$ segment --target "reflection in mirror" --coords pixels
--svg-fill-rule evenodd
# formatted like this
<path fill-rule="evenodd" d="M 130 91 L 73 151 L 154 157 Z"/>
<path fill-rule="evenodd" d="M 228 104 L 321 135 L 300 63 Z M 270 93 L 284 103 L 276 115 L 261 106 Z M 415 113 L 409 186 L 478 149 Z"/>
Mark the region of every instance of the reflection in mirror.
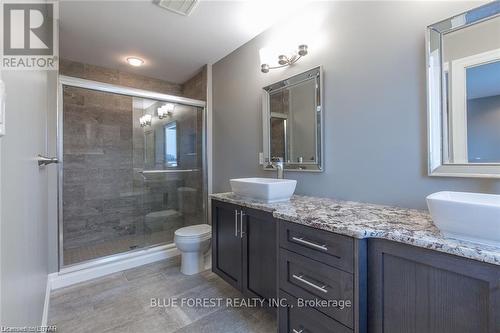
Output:
<path fill-rule="evenodd" d="M 493 2 L 428 27 L 427 59 L 428 65 L 429 153 L 429 166 L 431 175 L 460 176 L 487 176 L 500 177 L 500 15 L 500 2 Z"/>
<path fill-rule="evenodd" d="M 170 168 L 181 169 L 198 169 L 203 157 L 198 154 L 201 149 L 202 142 L 200 133 L 202 129 L 202 116 L 198 108 L 185 105 L 169 103 L 141 98 L 134 97 L 134 118 L 138 120 L 145 115 L 151 115 L 151 123 L 146 125 L 136 126 L 134 129 L 134 140 L 139 148 L 143 141 L 144 149 L 136 149 L 137 153 L 134 157 L 135 165 L 145 170 L 161 170 Z"/>
<path fill-rule="evenodd" d="M 165 161 L 168 166 L 173 167 L 177 167 L 177 124 L 174 120 L 173 122 L 168 123 L 164 126 L 165 156 Z"/>
<path fill-rule="evenodd" d="M 500 163 L 500 60 L 495 62 L 484 64 L 478 66 L 467 68 L 466 72 L 467 92 L 467 149 L 469 163 Z"/>
<path fill-rule="evenodd" d="M 265 94 L 264 117 L 268 122 L 264 127 L 264 151 L 267 162 L 274 158 L 281 158 L 285 164 L 285 169 L 307 171 L 321 171 L 321 94 L 320 90 L 321 84 L 320 67 L 314 69 L 274 84 L 264 88 Z"/>
<path fill-rule="evenodd" d="M 496 124 L 500 126 L 500 104 L 498 103 L 500 91 L 500 73 L 499 69 L 500 53 L 500 16 L 465 28 L 452 31 L 443 35 L 442 49 L 443 55 L 443 69 L 445 78 L 447 114 L 448 122 L 445 126 L 448 144 L 447 163 L 500 163 L 498 143 L 500 139 L 500 131 L 494 129 L 495 118 L 497 118 Z"/>

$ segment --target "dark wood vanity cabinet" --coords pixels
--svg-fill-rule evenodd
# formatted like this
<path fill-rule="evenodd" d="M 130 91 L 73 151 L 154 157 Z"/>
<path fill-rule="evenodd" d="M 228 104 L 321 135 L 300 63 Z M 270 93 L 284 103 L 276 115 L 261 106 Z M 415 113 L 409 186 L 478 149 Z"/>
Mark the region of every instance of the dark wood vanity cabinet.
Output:
<path fill-rule="evenodd" d="M 277 223 L 271 213 L 245 208 L 242 210 L 244 223 L 242 224 L 244 229 L 242 248 L 242 261 L 243 265 L 242 270 L 242 290 L 245 295 L 249 297 L 257 297 L 268 300 L 277 298 L 277 248 L 276 244 L 277 234 Z"/>
<path fill-rule="evenodd" d="M 242 269 L 243 265 L 242 250 L 242 239 L 239 231 L 241 222 L 239 215 L 242 207 L 213 200 L 212 203 L 212 270 L 223 279 L 236 288 L 241 290 L 242 286 Z"/>
<path fill-rule="evenodd" d="M 248 297 L 256 297 L 268 300 L 277 297 L 277 249 L 276 245 L 277 231 L 277 224 L 271 213 L 239 206 L 215 200 L 212 200 L 212 270 L 223 279 L 241 291 Z"/>
<path fill-rule="evenodd" d="M 500 333 L 500 266 L 493 265 L 425 249 L 383 240 L 371 239 L 368 246 L 369 260 L 368 270 L 369 292 L 369 332 L 374 333 L 495 333 Z"/>
<path fill-rule="evenodd" d="M 288 307 L 280 307 L 279 314 L 279 333 L 298 332 L 320 333 L 327 332 L 366 332 L 366 240 L 359 240 L 349 237 L 285 221 L 279 221 L 279 274 L 278 283 L 281 297 L 287 298 Z M 305 301 L 310 303 L 305 306 Z"/>
<path fill-rule="evenodd" d="M 380 239 L 358 239 L 294 223 L 274 219 L 271 213 L 213 200 L 212 205 L 213 242 L 212 249 L 212 268 L 215 273 L 243 292 L 244 296 L 268 299 L 277 297 L 283 301 L 278 309 L 278 328 L 280 333 L 342 333 L 346 332 L 395 333 L 500 333 L 500 266 L 485 263 L 432 250 Z M 304 304 L 315 300 L 326 302 L 344 301 L 343 308 L 315 303 Z"/>

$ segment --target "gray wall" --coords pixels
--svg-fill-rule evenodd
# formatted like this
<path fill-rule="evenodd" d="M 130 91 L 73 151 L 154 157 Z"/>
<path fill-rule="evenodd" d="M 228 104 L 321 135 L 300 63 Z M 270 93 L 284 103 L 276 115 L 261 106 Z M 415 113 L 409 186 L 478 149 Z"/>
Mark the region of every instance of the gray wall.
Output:
<path fill-rule="evenodd" d="M 48 206 L 47 197 L 48 193 L 47 172 L 53 166 L 38 168 L 35 158 L 38 153 L 46 154 L 46 134 L 48 94 L 47 71 L 3 71 L 2 75 L 6 86 L 6 135 L 0 139 L 1 149 L 1 212 L 0 216 L 1 251 L 1 324 L 7 326 L 41 325 L 48 270 Z"/>
<path fill-rule="evenodd" d="M 443 190 L 499 192 L 500 182 L 486 179 L 433 178 L 427 176 L 426 109 L 424 34 L 426 26 L 481 4 L 476 2 L 315 2 L 300 11 L 300 17 L 307 17 L 308 12 L 317 13 L 318 20 L 324 15 L 319 30 L 326 44 L 321 48 L 310 48 L 310 53 L 293 67 L 264 74 L 260 72 L 259 49 L 270 43 L 274 30 L 266 31 L 218 62 L 213 67 L 213 150 L 213 192 L 228 191 L 230 178 L 262 175 L 272 177 L 272 173 L 261 171 L 258 165 L 258 152 L 262 150 L 261 117 L 261 87 L 322 64 L 325 76 L 324 87 L 325 119 L 325 172 L 321 174 L 285 173 L 285 177 L 299 180 L 296 193 L 419 208 L 425 208 L 425 196 L 433 192 Z"/>

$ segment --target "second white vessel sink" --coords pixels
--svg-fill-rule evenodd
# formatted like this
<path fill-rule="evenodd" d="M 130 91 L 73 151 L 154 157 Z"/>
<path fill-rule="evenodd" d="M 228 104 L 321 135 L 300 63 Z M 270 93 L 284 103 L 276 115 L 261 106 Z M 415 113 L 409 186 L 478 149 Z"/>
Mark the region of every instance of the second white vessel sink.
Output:
<path fill-rule="evenodd" d="M 475 242 L 500 247 L 500 195 L 459 192 L 439 192 L 431 194 L 427 198 L 427 203 L 430 213 L 435 224 L 446 237 Z"/>
<path fill-rule="evenodd" d="M 232 190 L 234 193 L 242 197 L 263 201 L 269 203 L 288 201 L 294 193 L 297 182 L 296 180 L 265 178 L 239 178 L 237 179 L 231 179 L 230 182 Z"/>

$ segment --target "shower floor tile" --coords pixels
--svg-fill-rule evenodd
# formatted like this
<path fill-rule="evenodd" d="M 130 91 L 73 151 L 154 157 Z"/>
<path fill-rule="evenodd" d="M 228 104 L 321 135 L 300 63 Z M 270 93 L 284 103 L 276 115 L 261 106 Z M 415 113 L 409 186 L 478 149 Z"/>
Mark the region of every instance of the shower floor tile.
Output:
<path fill-rule="evenodd" d="M 64 265 L 71 265 L 89 260 L 126 252 L 137 248 L 141 248 L 146 242 L 148 247 L 151 244 L 164 244 L 173 242 L 173 232 L 169 230 L 167 231 L 161 231 L 146 235 L 125 237 L 118 239 L 96 244 L 74 248 L 64 249 Z"/>
<path fill-rule="evenodd" d="M 108 333 L 115 332 L 146 333 L 164 332 L 215 333 L 244 332 L 269 333 L 278 331 L 275 318 L 267 311 L 259 308 L 240 308 L 226 307 L 224 301 L 221 306 L 207 307 L 196 306 L 158 307 L 151 307 L 151 299 L 190 299 L 243 298 L 243 295 L 210 271 L 206 271 L 187 277 L 179 272 L 179 257 L 170 259 L 132 269 L 52 292 L 50 301 L 49 324 L 57 326 L 57 332 L 83 333 L 87 332 Z"/>

